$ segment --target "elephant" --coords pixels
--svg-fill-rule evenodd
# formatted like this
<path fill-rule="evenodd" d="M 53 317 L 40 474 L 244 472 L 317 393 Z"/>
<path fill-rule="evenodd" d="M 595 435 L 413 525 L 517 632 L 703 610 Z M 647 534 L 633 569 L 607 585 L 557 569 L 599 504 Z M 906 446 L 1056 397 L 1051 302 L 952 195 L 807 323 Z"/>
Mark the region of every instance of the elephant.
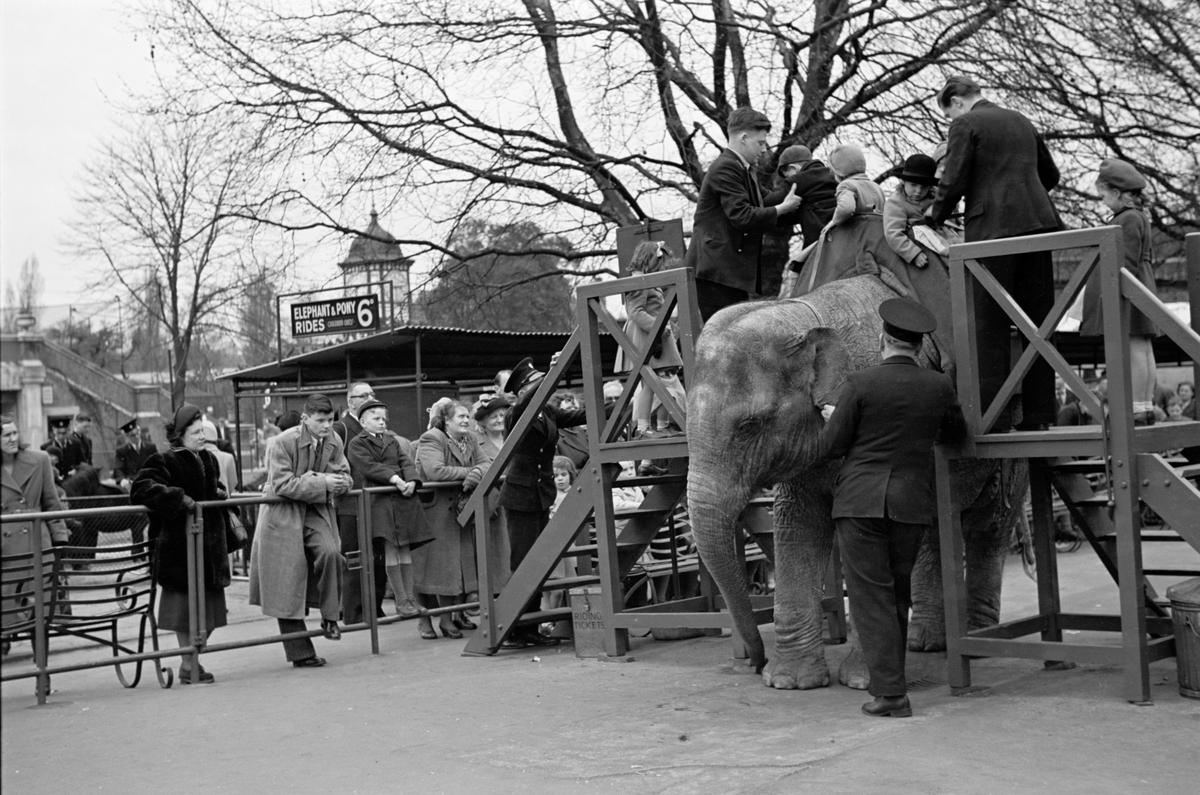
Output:
<path fill-rule="evenodd" d="M 768 686 L 780 689 L 810 689 L 831 683 L 821 635 L 821 596 L 833 542 L 832 487 L 840 462 L 821 460 L 818 440 L 823 423 L 819 406 L 832 402 L 847 373 L 876 363 L 881 322 L 876 311 L 881 302 L 897 294 L 874 275 L 832 281 L 799 298 L 744 303 L 721 310 L 707 322 L 697 340 L 694 372 L 688 381 L 688 507 L 699 555 L 719 587 L 749 658 L 743 672 L 761 674 Z M 998 622 L 1001 579 L 1009 529 L 1022 505 L 1029 478 L 1025 462 L 962 460 L 953 468 L 962 505 L 971 629 Z M 776 650 L 769 664 L 735 548 L 739 516 L 753 495 L 776 484 L 774 511 L 775 607 Z M 937 532 L 927 533 L 913 576 L 913 611 L 908 640 L 910 650 L 933 651 L 946 648 Z M 865 690 L 869 679 L 854 632 L 851 652 L 838 673 L 841 683 Z M 923 367 L 938 359 L 936 348 L 928 340 L 922 355 Z"/>

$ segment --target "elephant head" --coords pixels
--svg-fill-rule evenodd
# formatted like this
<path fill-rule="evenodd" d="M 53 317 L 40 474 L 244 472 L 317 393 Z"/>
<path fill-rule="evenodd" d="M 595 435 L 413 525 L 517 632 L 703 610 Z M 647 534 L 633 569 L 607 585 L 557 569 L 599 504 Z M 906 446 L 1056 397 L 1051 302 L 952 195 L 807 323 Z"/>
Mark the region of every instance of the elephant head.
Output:
<path fill-rule="evenodd" d="M 745 576 L 738 562 L 734 545 L 737 519 L 755 493 L 813 467 L 819 459 L 820 405 L 834 401 L 837 391 L 854 365 L 843 334 L 819 323 L 820 319 L 806 302 L 785 301 L 734 306 L 719 313 L 708 322 L 697 342 L 695 375 L 689 379 L 688 404 L 689 467 L 688 506 L 698 550 L 723 594 L 755 670 L 761 670 L 766 661 L 763 643 L 753 616 Z"/>

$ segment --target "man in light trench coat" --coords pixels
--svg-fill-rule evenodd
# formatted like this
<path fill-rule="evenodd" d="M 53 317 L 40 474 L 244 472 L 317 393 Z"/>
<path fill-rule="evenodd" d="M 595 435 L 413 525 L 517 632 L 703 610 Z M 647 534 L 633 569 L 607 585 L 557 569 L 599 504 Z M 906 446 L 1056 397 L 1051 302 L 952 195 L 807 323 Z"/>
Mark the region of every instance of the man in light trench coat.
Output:
<path fill-rule="evenodd" d="M 341 637 L 338 621 L 341 608 L 342 562 L 334 500 L 351 489 L 352 481 L 340 438 L 332 431 L 334 406 L 327 396 L 313 393 L 306 401 L 301 424 L 278 434 L 270 448 L 266 494 L 287 499 L 285 503 L 264 505 L 259 517 L 252 550 L 249 603 L 261 606 L 264 614 L 278 618 L 281 634 L 304 631 L 307 608 L 312 605 L 320 609 L 325 637 L 337 641 Z M 296 668 L 324 666 L 326 659 L 318 657 L 310 639 L 283 642 L 286 657 Z"/>

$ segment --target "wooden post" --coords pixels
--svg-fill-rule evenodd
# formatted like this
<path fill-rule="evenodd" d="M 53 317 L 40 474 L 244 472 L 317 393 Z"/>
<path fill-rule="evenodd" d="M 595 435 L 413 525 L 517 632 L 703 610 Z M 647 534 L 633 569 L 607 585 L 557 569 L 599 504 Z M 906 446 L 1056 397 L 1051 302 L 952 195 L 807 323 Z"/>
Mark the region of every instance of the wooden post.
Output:
<path fill-rule="evenodd" d="M 1047 458 L 1030 458 L 1029 463 L 1029 473 L 1032 513 L 1032 528 L 1036 562 L 1039 611 L 1044 621 L 1041 637 L 1043 641 L 1062 642 L 1061 609 L 1052 497 Z"/>
<path fill-rule="evenodd" d="M 1121 611 L 1122 657 L 1125 696 L 1131 703 L 1146 704 L 1151 702 L 1143 593 L 1144 584 L 1134 436 L 1131 371 L 1129 352 L 1130 304 L 1121 294 L 1120 274 L 1123 263 L 1122 232 L 1118 226 L 1103 227 L 1099 244 L 1106 373 L 1108 389 L 1110 455 L 1112 459 L 1112 481 L 1110 491 L 1114 504 L 1113 518 L 1116 532 L 1117 562 Z"/>

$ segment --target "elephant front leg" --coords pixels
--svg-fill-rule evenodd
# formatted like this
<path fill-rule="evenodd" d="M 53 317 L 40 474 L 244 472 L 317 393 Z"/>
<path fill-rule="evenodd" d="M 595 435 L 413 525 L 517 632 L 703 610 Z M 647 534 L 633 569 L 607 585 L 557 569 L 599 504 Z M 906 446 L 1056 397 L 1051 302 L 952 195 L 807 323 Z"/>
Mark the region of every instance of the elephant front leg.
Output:
<path fill-rule="evenodd" d="M 828 686 L 831 680 L 822 639 L 822 601 L 825 573 L 829 564 L 833 533 L 827 504 L 820 506 L 790 497 L 790 489 L 782 488 L 775 505 L 775 535 L 776 583 L 774 616 L 776 652 L 763 672 L 765 685 L 778 689 L 809 689 Z"/>

